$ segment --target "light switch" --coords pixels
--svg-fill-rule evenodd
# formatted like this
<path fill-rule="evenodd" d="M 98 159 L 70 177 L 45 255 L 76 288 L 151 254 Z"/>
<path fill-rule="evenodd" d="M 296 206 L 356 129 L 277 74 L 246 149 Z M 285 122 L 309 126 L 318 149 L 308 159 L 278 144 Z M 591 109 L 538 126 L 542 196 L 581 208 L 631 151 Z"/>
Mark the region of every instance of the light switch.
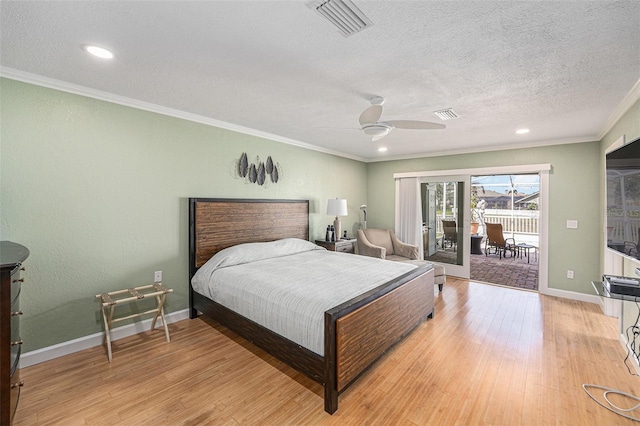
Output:
<path fill-rule="evenodd" d="M 566 223 L 566 227 L 569 229 L 578 229 L 578 221 L 576 220 L 567 220 Z"/>

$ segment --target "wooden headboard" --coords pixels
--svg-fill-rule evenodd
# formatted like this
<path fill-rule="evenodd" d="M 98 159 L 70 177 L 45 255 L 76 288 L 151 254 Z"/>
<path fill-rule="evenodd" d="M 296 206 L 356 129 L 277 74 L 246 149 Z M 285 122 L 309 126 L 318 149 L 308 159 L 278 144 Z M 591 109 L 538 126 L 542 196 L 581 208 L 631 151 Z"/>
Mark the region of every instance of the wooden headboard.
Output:
<path fill-rule="evenodd" d="M 309 200 L 229 199 L 189 198 L 189 236 L 190 258 L 190 278 L 194 275 L 197 269 L 217 252 L 228 247 L 242 243 L 271 241 L 283 238 L 297 238 L 308 240 L 309 236 Z"/>

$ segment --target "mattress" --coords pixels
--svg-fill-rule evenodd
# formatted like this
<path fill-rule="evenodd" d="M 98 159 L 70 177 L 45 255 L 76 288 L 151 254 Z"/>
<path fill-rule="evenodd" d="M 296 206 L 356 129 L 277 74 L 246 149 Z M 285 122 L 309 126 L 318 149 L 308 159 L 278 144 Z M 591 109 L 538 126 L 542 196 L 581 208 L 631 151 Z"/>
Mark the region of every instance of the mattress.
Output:
<path fill-rule="evenodd" d="M 273 242 L 243 244 L 220 251 L 201 267 L 192 278 L 192 288 L 198 293 L 308 349 L 319 355 L 324 356 L 324 312 L 381 285 L 414 269 L 415 265 L 344 253 L 332 252 L 307 241 L 296 239 L 286 239 Z"/>

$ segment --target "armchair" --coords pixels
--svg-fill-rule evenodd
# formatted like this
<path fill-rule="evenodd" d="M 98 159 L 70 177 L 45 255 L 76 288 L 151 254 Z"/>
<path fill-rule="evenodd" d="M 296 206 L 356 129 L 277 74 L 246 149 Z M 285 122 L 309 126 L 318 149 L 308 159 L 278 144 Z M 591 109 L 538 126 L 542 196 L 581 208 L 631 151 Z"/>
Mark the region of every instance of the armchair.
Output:
<path fill-rule="evenodd" d="M 502 224 L 485 223 L 486 227 L 487 237 L 485 241 L 485 255 L 487 257 L 492 246 L 495 250 L 495 254 L 498 254 L 500 258 L 506 257 L 506 251 L 511 251 L 513 257 L 516 245 L 514 238 L 504 238 Z"/>
<path fill-rule="evenodd" d="M 394 232 L 387 229 L 366 229 L 357 231 L 356 253 L 367 256 L 396 261 L 418 264 L 425 263 L 425 261 L 419 258 L 419 250 L 417 246 L 404 243 L 398 240 Z M 434 264 L 434 284 L 438 286 L 440 291 L 443 291 L 443 286 L 446 281 L 445 269 L 443 265 Z"/>
<path fill-rule="evenodd" d="M 364 229 L 357 232 L 357 243 L 358 254 L 367 256 L 396 261 L 419 260 L 419 250 L 417 246 L 404 243 L 400 241 L 392 230 L 386 229 Z"/>

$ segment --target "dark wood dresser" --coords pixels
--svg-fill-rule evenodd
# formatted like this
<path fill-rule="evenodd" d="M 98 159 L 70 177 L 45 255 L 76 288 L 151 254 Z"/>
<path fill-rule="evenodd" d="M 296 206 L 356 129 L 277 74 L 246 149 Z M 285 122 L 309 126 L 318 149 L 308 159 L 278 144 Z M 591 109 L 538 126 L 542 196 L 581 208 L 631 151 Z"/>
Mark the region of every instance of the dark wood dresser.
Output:
<path fill-rule="evenodd" d="M 22 384 L 20 380 L 18 366 L 21 350 L 22 342 L 20 338 L 20 317 L 22 313 L 19 308 L 19 296 L 23 279 L 19 278 L 23 263 L 29 255 L 29 250 L 22 245 L 7 241 L 0 241 L 0 373 L 0 426 L 10 425 L 17 406 Z"/>

